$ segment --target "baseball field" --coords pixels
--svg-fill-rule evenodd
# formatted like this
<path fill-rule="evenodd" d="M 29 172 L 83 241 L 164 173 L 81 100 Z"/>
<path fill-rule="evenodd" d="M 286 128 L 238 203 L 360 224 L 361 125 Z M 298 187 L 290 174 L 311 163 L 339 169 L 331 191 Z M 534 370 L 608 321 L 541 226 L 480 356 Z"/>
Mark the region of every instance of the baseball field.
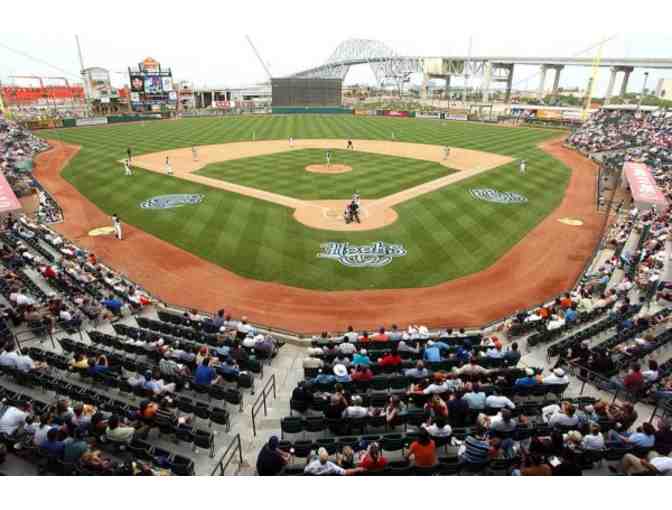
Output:
<path fill-rule="evenodd" d="M 563 134 L 555 130 L 519 129 L 472 123 L 340 116 L 277 116 L 190 119 L 41 132 L 44 137 L 81 147 L 62 171 L 62 177 L 106 214 L 117 213 L 125 223 L 246 278 L 317 290 L 348 290 L 428 287 L 482 271 L 497 261 L 561 204 L 571 175 L 570 169 L 539 146 Z M 404 253 L 382 267 L 351 267 L 333 259 L 317 257 L 325 243 L 348 243 L 352 246 L 366 246 L 378 242 L 403 246 Z M 180 194 L 202 195 L 201 202 L 174 208 L 143 208 L 139 205 L 155 197 Z M 362 196 L 362 227 L 343 224 L 341 213 L 355 191 Z M 134 176 L 126 177 L 121 162 L 132 147 Z M 494 190 L 495 201 L 484 200 L 473 190 Z M 330 163 L 348 171 L 330 172 L 324 158 L 327 151 L 331 153 Z M 164 175 L 165 157 L 169 156 L 174 176 Z M 518 169 L 521 158 L 527 161 L 526 174 L 520 175 Z M 355 140 L 355 151 L 346 151 L 345 142 Z M 325 172 L 306 171 L 312 165 L 319 165 Z M 298 214 L 302 208 L 312 208 L 315 213 Z M 450 147 L 450 157 L 444 158 L 443 147 Z M 290 136 L 297 141 L 291 148 L 287 141 Z M 191 147 L 196 146 L 197 158 L 193 157 Z M 514 194 L 522 200 L 508 200 Z"/>

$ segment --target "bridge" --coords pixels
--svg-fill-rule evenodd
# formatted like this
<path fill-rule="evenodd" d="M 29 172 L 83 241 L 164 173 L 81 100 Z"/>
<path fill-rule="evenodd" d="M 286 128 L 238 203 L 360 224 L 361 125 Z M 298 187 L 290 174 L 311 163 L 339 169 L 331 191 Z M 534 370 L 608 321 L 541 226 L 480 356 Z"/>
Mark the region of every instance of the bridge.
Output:
<path fill-rule="evenodd" d="M 444 79 L 448 91 L 452 76 L 481 78 L 481 87 L 485 102 L 489 99 L 490 89 L 493 82 L 504 82 L 506 86 L 506 101 L 510 98 L 512 88 L 515 65 L 540 66 L 540 81 L 537 93 L 540 99 L 544 95 L 548 71 L 555 72 L 552 95 L 558 94 L 561 72 L 566 66 L 593 67 L 596 63 L 593 58 L 563 57 L 440 56 L 436 57 L 401 56 L 380 41 L 361 39 L 350 39 L 340 44 L 324 64 L 292 75 L 299 78 L 333 78 L 344 79 L 352 66 L 369 64 L 379 85 L 393 83 L 399 85 L 407 80 L 414 74 L 421 74 L 425 83 L 430 79 Z M 672 59 L 650 58 L 603 58 L 597 64 L 600 68 L 609 68 L 611 73 L 607 93 L 607 101 L 613 96 L 618 73 L 623 73 L 620 94 L 626 94 L 630 77 L 635 68 L 654 69 L 672 69 Z"/>

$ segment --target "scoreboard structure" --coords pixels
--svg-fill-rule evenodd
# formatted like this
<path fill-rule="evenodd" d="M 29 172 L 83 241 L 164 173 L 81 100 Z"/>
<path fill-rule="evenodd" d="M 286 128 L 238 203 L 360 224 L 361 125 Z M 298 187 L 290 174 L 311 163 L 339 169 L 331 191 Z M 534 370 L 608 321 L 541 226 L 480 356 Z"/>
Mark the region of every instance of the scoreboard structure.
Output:
<path fill-rule="evenodd" d="M 342 106 L 342 79 L 313 79 L 291 78 L 275 78 L 271 80 L 272 90 L 272 107 L 313 107 L 317 106 L 332 107 Z"/>
<path fill-rule="evenodd" d="M 175 110 L 178 102 L 178 94 L 174 87 L 172 73 L 170 68 L 162 68 L 158 61 L 148 57 L 138 65 L 137 69 L 129 68 L 129 77 L 131 85 L 130 101 L 133 111 L 146 112 L 157 112 L 165 110 Z"/>

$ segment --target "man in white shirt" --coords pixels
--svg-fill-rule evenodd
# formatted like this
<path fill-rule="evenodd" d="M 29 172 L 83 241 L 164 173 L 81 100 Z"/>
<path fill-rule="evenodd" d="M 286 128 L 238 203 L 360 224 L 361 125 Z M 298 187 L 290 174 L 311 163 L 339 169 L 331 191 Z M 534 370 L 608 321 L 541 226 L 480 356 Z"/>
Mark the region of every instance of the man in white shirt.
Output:
<path fill-rule="evenodd" d="M 6 350 L 0 354 L 0 366 L 8 367 L 12 368 L 16 368 L 19 360 L 20 356 L 16 351 L 14 345 L 11 345 L 6 348 Z"/>
<path fill-rule="evenodd" d="M 351 343 L 355 343 L 357 342 L 359 337 L 358 333 L 353 330 L 352 326 L 348 326 L 348 331 L 344 336 L 344 340 Z"/>
<path fill-rule="evenodd" d="M 543 384 L 548 384 L 561 385 L 570 383 L 568 377 L 565 372 L 562 368 L 557 368 L 553 370 L 552 374 L 543 378 Z"/>
<path fill-rule="evenodd" d="M 565 402 L 562 407 L 556 405 L 548 406 L 542 410 L 542 416 L 547 423 L 553 427 L 559 426 L 562 427 L 574 427 L 578 425 L 579 421 L 578 417 L 575 414 L 575 408 L 572 404 Z"/>
<path fill-rule="evenodd" d="M 647 459 L 641 459 L 632 454 L 627 454 L 622 458 L 621 469 L 627 475 L 639 474 L 649 472 L 661 475 L 668 475 L 672 474 L 672 457 L 668 456 L 662 456 L 656 452 L 651 452 Z"/>
<path fill-rule="evenodd" d="M 357 349 L 356 350 L 356 346 L 352 343 L 348 342 L 342 342 L 342 343 L 338 345 L 338 349 L 341 354 L 347 355 L 351 355 L 355 353 Z"/>
<path fill-rule="evenodd" d="M 24 403 L 18 407 L 10 406 L 0 419 L 0 432 L 10 436 L 14 435 L 25 423 L 26 419 L 30 414 L 30 403 Z"/>
<path fill-rule="evenodd" d="M 486 407 L 496 409 L 500 409 L 507 408 L 513 410 L 516 406 L 510 399 L 503 395 L 499 395 L 495 393 L 491 395 L 486 398 Z"/>
<path fill-rule="evenodd" d="M 368 409 L 362 406 L 362 398 L 358 396 L 352 396 L 352 404 L 343 411 L 342 418 L 360 418 L 364 417 L 368 415 Z"/>
<path fill-rule="evenodd" d="M 517 421 L 514 417 L 513 419 L 511 411 L 512 410 L 504 408 L 495 416 L 491 418 L 490 423 L 490 430 L 494 432 L 501 432 L 505 433 L 512 432 L 516 429 L 517 425 Z"/>
<path fill-rule="evenodd" d="M 441 417 L 437 417 L 434 423 L 430 425 L 424 424 L 421 426 L 428 432 L 430 436 L 443 438 L 444 437 L 450 437 L 452 434 L 452 429 L 450 425 L 446 423 L 445 418 Z"/>
<path fill-rule="evenodd" d="M 597 424 L 593 423 L 590 427 L 590 433 L 584 436 L 581 445 L 584 450 L 602 451 L 605 447 L 605 443 L 604 438 L 600 430 L 600 428 Z"/>
<path fill-rule="evenodd" d="M 244 338 L 250 334 L 254 334 L 255 331 L 253 326 L 252 326 L 247 323 L 247 317 L 243 316 L 240 323 L 237 327 L 238 335 L 239 338 Z"/>
<path fill-rule="evenodd" d="M 318 451 L 318 456 L 308 463 L 304 469 L 304 473 L 311 475 L 342 475 L 346 474 L 346 470 L 328 460 L 329 456 L 325 448 L 321 447 Z"/>

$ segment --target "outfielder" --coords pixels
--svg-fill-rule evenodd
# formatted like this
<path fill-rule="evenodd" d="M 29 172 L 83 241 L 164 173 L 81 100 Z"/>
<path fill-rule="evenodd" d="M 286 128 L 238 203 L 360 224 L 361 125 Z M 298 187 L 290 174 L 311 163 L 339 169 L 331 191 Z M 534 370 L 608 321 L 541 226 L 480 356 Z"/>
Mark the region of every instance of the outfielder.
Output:
<path fill-rule="evenodd" d="M 519 174 L 522 175 L 526 174 L 526 160 L 521 160 L 519 167 Z"/>
<path fill-rule="evenodd" d="M 192 157 L 194 162 L 198 162 L 198 155 L 197 150 L 195 146 L 192 146 Z"/>
<path fill-rule="evenodd" d="M 115 237 L 119 240 L 122 240 L 122 225 L 120 220 L 116 213 L 112 215 L 112 222 L 115 233 Z"/>
<path fill-rule="evenodd" d="M 171 167 L 170 161 L 168 156 L 166 156 L 165 165 L 164 164 L 165 171 L 167 175 L 172 176 L 173 174 L 172 165 Z"/>
<path fill-rule="evenodd" d="M 124 161 L 124 172 L 125 176 L 131 176 L 133 175 L 132 172 L 129 159 L 128 159 Z"/>

